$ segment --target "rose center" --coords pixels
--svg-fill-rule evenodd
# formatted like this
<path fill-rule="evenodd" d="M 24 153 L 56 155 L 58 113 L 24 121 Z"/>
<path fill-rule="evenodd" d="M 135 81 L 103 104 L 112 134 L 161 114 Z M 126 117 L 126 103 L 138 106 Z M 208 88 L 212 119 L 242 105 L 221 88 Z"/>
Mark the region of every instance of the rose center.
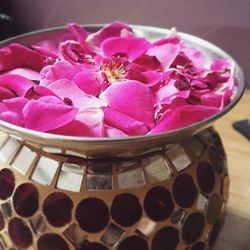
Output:
<path fill-rule="evenodd" d="M 125 64 L 124 59 L 123 61 L 121 57 L 117 57 L 115 56 L 111 58 L 106 58 L 103 60 L 101 68 L 104 72 L 110 83 L 124 80 L 125 79 L 124 77 L 126 72 L 125 68 Z"/>

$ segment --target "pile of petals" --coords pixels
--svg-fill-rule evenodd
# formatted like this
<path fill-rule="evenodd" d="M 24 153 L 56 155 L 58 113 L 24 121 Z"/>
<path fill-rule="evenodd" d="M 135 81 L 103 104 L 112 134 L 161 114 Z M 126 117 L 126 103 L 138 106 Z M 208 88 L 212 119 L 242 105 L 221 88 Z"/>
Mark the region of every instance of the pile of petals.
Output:
<path fill-rule="evenodd" d="M 74 23 L 68 24 L 68 31 L 56 38 L 37 42 L 28 46 L 16 43 L 0 48 L 0 119 L 13 124 L 33 130 L 57 134 L 90 137 L 122 137 L 160 133 L 186 126 L 205 119 L 221 111 L 232 99 L 237 85 L 233 75 L 233 63 L 227 59 L 217 59 L 210 64 L 206 64 L 206 59 L 202 52 L 194 48 L 189 47 L 175 32 L 155 42 L 137 36 L 129 25 L 121 22 L 115 22 L 94 33 L 89 33 L 79 25 Z"/>

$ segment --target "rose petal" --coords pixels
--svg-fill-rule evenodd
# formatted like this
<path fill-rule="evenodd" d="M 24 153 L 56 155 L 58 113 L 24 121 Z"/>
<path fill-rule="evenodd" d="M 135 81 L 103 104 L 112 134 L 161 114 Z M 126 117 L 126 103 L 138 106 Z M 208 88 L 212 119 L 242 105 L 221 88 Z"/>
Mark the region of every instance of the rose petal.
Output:
<path fill-rule="evenodd" d="M 4 100 L 3 103 L 4 103 L 6 108 L 10 111 L 12 111 L 20 115 L 21 117 L 22 115 L 22 111 L 25 105 L 27 104 L 28 100 L 27 98 L 21 97 L 15 97 L 17 98 L 7 99 L 9 100 Z"/>
<path fill-rule="evenodd" d="M 150 128 L 154 127 L 154 113 L 152 97 L 149 88 L 140 82 L 131 80 L 128 81 L 116 83 L 113 84 L 109 87 L 100 95 L 100 99 L 106 101 L 110 108 L 114 110 L 127 115 L 133 118 L 146 124 Z"/>
<path fill-rule="evenodd" d="M 161 64 L 155 56 L 143 55 L 139 57 L 134 60 L 133 63 L 137 64 L 138 65 L 142 68 L 144 69 L 142 70 L 150 70 L 154 71 L 162 69 L 161 68 Z"/>
<path fill-rule="evenodd" d="M 95 96 L 99 96 L 101 88 L 101 83 L 102 79 L 100 75 L 97 74 L 99 73 L 86 71 L 81 71 L 80 73 L 76 74 L 77 75 L 73 78 L 73 82 L 77 84 L 77 86 L 87 94 Z"/>
<path fill-rule="evenodd" d="M 104 126 L 105 133 L 104 131 L 105 137 L 116 138 L 125 138 L 129 136 L 122 131 L 116 128 L 111 127 L 107 126 Z"/>
<path fill-rule="evenodd" d="M 129 135 L 141 135 L 147 133 L 148 129 L 146 125 L 144 123 L 137 120 L 133 118 L 121 113 L 116 111 L 109 108 L 105 108 L 103 109 L 104 115 L 104 120 L 105 124 L 120 130 Z"/>
<path fill-rule="evenodd" d="M 125 29 L 126 30 L 130 32 L 132 32 L 132 29 L 126 24 L 122 22 L 117 21 L 108 25 L 96 32 L 89 35 L 87 39 L 88 42 L 92 45 L 99 47 L 102 43 L 102 42 L 108 38 L 113 37 L 117 37 L 121 36 L 121 31 Z"/>
<path fill-rule="evenodd" d="M 204 68 L 206 61 L 204 54 L 201 51 L 194 48 L 183 46 L 182 47 L 181 51 L 183 52 L 196 68 Z"/>
<path fill-rule="evenodd" d="M 165 44 L 154 46 L 147 51 L 147 55 L 151 56 L 156 57 L 161 64 L 162 66 L 163 71 L 166 71 L 170 66 L 173 62 L 179 53 L 180 51 L 180 45 L 179 43 L 175 44 L 171 43 L 165 43 Z"/>
<path fill-rule="evenodd" d="M 0 50 L 0 71 L 5 71 L 15 69 L 13 68 L 23 67 L 32 69 L 36 71 L 40 71 L 44 66 L 50 63 L 45 56 L 20 44 L 15 43 L 11 43 L 8 47 L 2 48 Z"/>
<path fill-rule="evenodd" d="M 58 58 L 58 48 L 52 41 L 48 40 L 43 40 L 45 41 L 40 41 L 37 43 L 32 45 L 32 47 L 35 51 L 39 52 L 39 53 L 51 58 L 56 59 Z"/>
<path fill-rule="evenodd" d="M 186 106 L 177 107 L 179 108 L 169 111 L 168 111 L 162 116 L 160 120 L 157 124 L 148 134 L 155 134 L 187 126 L 203 120 L 219 112 L 219 109 L 214 107 L 210 107 L 198 105 L 184 105 Z"/>
<path fill-rule="evenodd" d="M 25 106 L 23 110 L 23 114 L 25 122 L 25 126 L 26 128 L 40 131 L 44 132 L 61 127 L 72 121 L 75 117 L 77 113 L 77 109 L 66 105 L 57 98 L 50 96 L 36 100 L 32 100 L 28 102 Z"/>
<path fill-rule="evenodd" d="M 8 111 L 0 113 L 0 120 L 2 120 L 9 123 L 19 126 L 23 126 L 23 121 L 17 113 L 11 111 Z"/>
<path fill-rule="evenodd" d="M 67 28 L 68 26 L 68 28 L 76 38 L 81 44 L 85 44 L 85 39 L 87 38 L 88 34 L 88 32 L 86 30 L 76 23 L 71 22 L 73 23 L 68 23 Z"/>
<path fill-rule="evenodd" d="M 15 94 L 11 91 L 6 88 L 0 86 L 0 101 L 2 101 L 2 100 L 11 98 L 15 97 Z"/>
<path fill-rule="evenodd" d="M 70 102 L 71 100 L 73 106 L 77 108 L 81 111 L 85 109 L 94 108 L 98 108 L 102 106 L 105 106 L 105 103 L 99 99 L 93 96 L 87 94 L 80 89 L 76 84 L 71 81 L 64 79 L 66 80 L 59 80 L 52 83 L 47 87 L 51 90 L 58 96 L 63 100 L 66 98 L 70 99 Z"/>
<path fill-rule="evenodd" d="M 0 87 L 5 88 L 19 96 L 24 96 L 27 90 L 33 86 L 37 86 L 33 82 L 21 76 L 17 75 L 5 74 L 7 75 L 0 75 Z"/>
<path fill-rule="evenodd" d="M 74 136 L 79 136 L 92 137 L 92 134 L 88 126 L 85 124 L 77 120 L 73 120 L 64 126 L 48 131 L 49 133 L 65 135 Z"/>
<path fill-rule="evenodd" d="M 30 80 L 37 81 L 41 80 L 40 79 L 40 74 L 38 72 L 28 68 L 17 68 L 13 69 L 9 71 L 5 72 L 5 74 L 12 74 L 21 76 Z"/>
<path fill-rule="evenodd" d="M 102 52 L 105 57 L 111 57 L 115 55 L 124 55 L 131 61 L 132 61 L 140 56 L 146 52 L 146 51 L 151 45 L 146 39 L 142 38 L 133 37 L 129 36 L 131 37 L 115 37 L 106 39 L 102 44 L 101 47 Z"/>

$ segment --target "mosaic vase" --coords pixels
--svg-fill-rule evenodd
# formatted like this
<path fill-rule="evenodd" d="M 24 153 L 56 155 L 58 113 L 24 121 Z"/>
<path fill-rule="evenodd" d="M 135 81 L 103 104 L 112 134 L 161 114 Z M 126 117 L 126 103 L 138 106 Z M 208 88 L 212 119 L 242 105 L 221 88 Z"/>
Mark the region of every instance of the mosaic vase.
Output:
<path fill-rule="evenodd" d="M 0 121 L 0 203 L 0 249 L 27 249 L 50 250 L 106 250 L 110 249 L 125 250 L 204 250 L 213 248 L 225 218 L 225 209 L 228 198 L 229 182 L 225 152 L 219 135 L 211 126 L 212 122 L 230 110 L 241 97 L 244 86 L 242 72 L 236 64 L 235 76 L 238 78 L 239 86 L 238 92 L 231 103 L 220 113 L 206 120 L 178 130 L 153 136 L 142 136 L 119 139 L 82 138 L 41 133 L 22 128 Z M 230 57 L 224 51 L 205 41 L 189 35 L 180 34 L 186 42 L 201 49 L 209 59 L 220 57 Z M 61 28 L 36 32 L 4 41 L 2 46 L 14 41 L 27 45 L 46 38 L 51 38 L 61 35 L 65 30 Z M 168 31 L 157 28 L 134 26 L 135 31 L 148 39 L 155 40 L 165 36 Z M 91 31 L 97 30 L 100 26 L 86 26 Z"/>

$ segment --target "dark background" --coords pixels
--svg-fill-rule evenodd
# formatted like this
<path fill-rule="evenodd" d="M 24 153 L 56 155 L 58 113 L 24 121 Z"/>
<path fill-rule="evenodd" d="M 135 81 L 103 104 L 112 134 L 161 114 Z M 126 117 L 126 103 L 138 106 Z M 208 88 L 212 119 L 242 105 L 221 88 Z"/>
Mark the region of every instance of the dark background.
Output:
<path fill-rule="evenodd" d="M 212 0 L 208 1 L 202 0 L 105 0 L 0 0 L 0 12 L 9 14 L 13 19 L 13 21 L 2 20 L 0 28 L 0 38 L 11 36 L 16 33 L 22 33 L 30 31 L 54 26 L 63 25 L 70 21 L 74 21 L 82 24 L 93 23 L 109 23 L 115 20 L 119 20 L 133 24 L 138 24 L 163 27 L 168 28 L 176 26 L 178 30 L 196 35 L 212 42 L 221 47 L 235 58 L 243 68 L 246 76 L 247 82 L 250 82 L 250 0 Z"/>

